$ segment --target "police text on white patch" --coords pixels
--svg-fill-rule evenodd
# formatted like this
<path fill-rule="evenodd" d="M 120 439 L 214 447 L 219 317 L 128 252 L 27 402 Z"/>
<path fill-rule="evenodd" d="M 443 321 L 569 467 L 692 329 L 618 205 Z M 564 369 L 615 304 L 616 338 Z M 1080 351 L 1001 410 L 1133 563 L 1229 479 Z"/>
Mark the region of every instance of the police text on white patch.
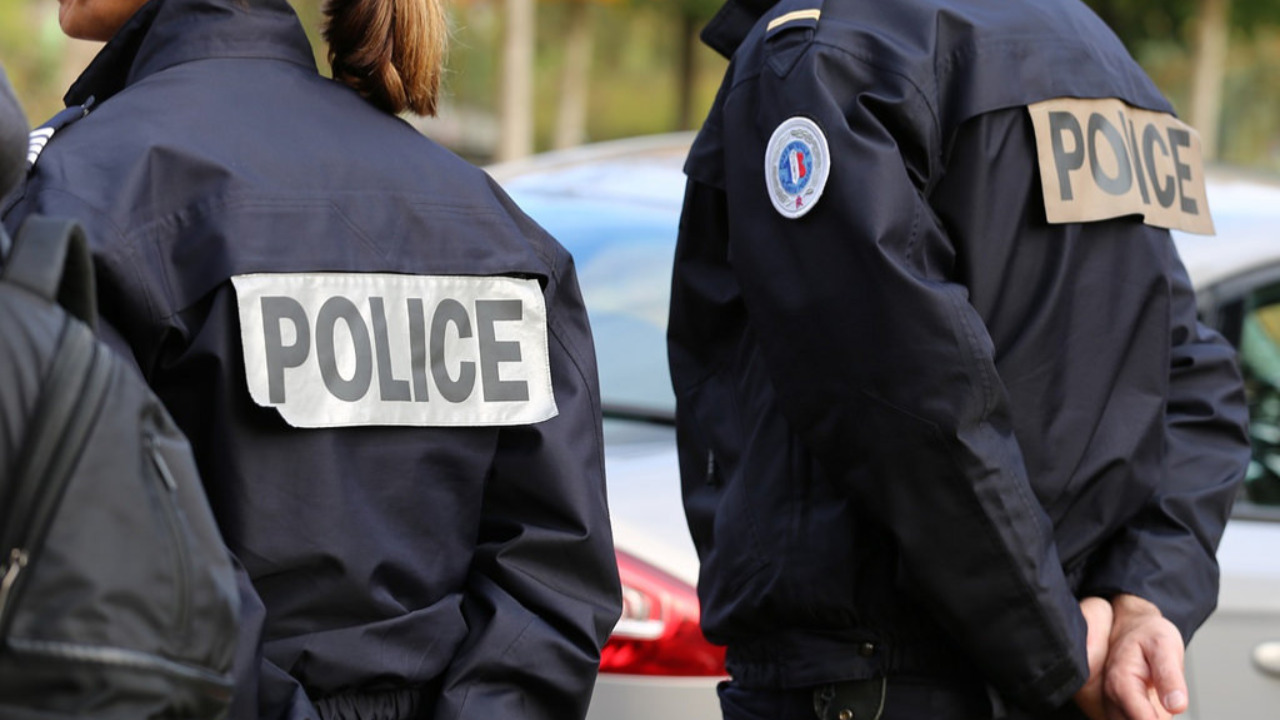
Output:
<path fill-rule="evenodd" d="M 830 170 L 830 155 L 827 139 L 819 126 L 808 117 L 796 116 L 786 120 L 775 129 L 768 143 L 765 155 L 765 174 L 769 196 L 776 210 L 786 218 L 799 218 L 811 210 L 820 198 L 824 190 Z"/>
<path fill-rule="evenodd" d="M 1200 140 L 1197 132 L 1169 114 L 1135 108 L 1115 98 L 1093 99 L 1057 98 L 1028 106 L 1034 126 L 1047 218 L 1050 223 L 1086 222 L 1140 214 L 1147 224 L 1209 235 L 1215 233 L 1206 198 L 1204 172 Z"/>
<path fill-rule="evenodd" d="M 536 423 L 557 415 L 551 381 L 546 310 L 538 281 L 508 277 L 433 276 L 353 273 L 245 274 L 231 278 L 237 294 L 247 383 L 256 404 L 276 408 L 290 426 L 311 428 L 363 425 L 486 426 Z"/>

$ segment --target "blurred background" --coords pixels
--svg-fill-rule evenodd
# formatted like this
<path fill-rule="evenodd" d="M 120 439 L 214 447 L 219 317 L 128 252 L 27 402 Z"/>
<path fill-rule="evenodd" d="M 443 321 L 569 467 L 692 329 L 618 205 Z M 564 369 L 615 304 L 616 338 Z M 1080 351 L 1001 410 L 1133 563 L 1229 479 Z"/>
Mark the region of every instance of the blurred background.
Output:
<path fill-rule="evenodd" d="M 437 119 L 410 118 L 421 130 L 477 163 L 514 159 L 538 151 L 630 136 L 695 128 L 710 105 L 726 62 L 697 41 L 697 33 L 718 7 L 721 0 L 453 0 L 450 9 L 452 40 L 444 101 Z M 1280 175 L 1280 0 L 1087 0 L 1107 20 L 1177 108 L 1179 115 L 1200 130 L 1209 157 L 1231 165 Z M 95 44 L 68 40 L 57 30 L 57 0 L 0 0 L 0 57 L 34 125 L 61 109 L 61 94 L 99 49 Z M 292 0 L 318 49 L 317 63 L 328 72 L 319 36 L 321 0 Z"/>

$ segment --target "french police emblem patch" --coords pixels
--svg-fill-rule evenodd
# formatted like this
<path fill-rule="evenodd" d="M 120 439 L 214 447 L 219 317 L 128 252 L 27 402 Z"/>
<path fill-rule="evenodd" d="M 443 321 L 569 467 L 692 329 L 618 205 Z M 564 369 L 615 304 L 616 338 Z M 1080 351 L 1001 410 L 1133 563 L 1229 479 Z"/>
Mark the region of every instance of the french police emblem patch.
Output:
<path fill-rule="evenodd" d="M 802 216 L 812 209 L 823 193 L 830 169 L 830 157 L 827 139 L 819 126 L 808 117 L 796 116 L 783 121 L 773 133 L 766 149 L 765 174 L 770 198 L 776 210 L 785 217 L 794 219 Z"/>

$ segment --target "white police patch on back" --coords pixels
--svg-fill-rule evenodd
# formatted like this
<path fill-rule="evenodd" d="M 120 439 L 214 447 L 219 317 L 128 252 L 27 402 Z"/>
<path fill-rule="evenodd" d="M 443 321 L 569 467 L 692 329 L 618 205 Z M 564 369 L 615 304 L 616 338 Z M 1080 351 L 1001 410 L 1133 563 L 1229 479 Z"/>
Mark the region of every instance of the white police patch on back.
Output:
<path fill-rule="evenodd" d="M 252 398 L 259 406 L 275 408 L 291 426 L 309 428 L 364 425 L 473 426 L 532 424 L 557 415 L 551 380 L 546 309 L 538 281 L 508 277 L 437 276 L 355 273 L 242 274 L 232 278 L 238 302 L 246 377 Z"/>
<path fill-rule="evenodd" d="M 827 139 L 819 126 L 808 117 L 796 116 L 786 120 L 777 127 L 770 138 L 765 155 L 765 174 L 769 196 L 776 210 L 785 217 L 794 219 L 802 216 L 812 209 L 823 193 L 830 169 L 830 155 Z"/>

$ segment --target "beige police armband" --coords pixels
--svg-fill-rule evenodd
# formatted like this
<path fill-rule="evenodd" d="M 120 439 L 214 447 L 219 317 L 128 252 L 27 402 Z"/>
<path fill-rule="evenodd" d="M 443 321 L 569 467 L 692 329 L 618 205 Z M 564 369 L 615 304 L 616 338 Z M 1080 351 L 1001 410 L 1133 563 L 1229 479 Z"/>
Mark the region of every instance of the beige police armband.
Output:
<path fill-rule="evenodd" d="M 1169 114 L 1136 108 L 1114 98 L 1093 99 L 1057 98 L 1028 106 L 1034 127 L 1047 218 L 1050 223 L 1088 222 L 1138 214 L 1149 225 L 1208 235 L 1215 233 L 1206 197 L 1204 170 L 1200 140 L 1196 131 Z"/>

